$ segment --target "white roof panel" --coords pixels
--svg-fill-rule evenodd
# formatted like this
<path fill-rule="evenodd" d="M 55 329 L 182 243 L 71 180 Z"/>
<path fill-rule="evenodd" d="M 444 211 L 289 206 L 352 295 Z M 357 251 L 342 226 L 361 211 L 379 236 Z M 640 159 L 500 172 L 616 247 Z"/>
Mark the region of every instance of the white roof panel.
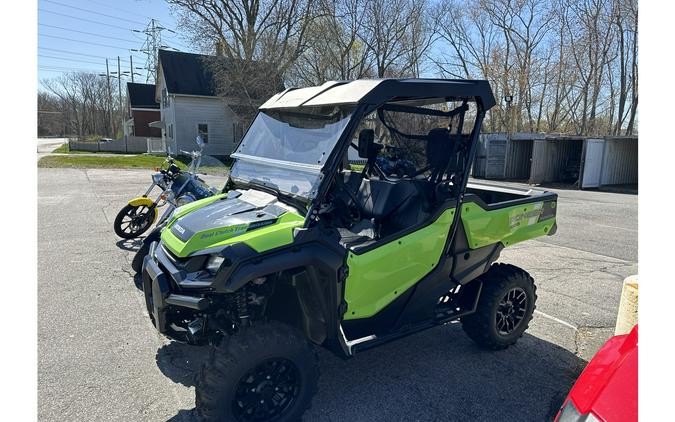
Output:
<path fill-rule="evenodd" d="M 295 89 L 290 89 L 276 95 L 271 98 L 260 107 L 261 109 L 276 108 L 297 107 L 302 105 L 310 99 L 340 83 L 336 81 L 327 81 L 324 85 Z"/>

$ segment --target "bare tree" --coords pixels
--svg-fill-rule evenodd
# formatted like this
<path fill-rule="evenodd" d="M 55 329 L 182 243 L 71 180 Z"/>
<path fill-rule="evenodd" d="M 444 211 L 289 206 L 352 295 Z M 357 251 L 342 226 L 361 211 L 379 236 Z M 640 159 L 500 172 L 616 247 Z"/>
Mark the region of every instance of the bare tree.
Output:
<path fill-rule="evenodd" d="M 329 80 L 342 80 L 355 79 L 374 76 L 373 61 L 371 53 L 360 37 L 364 30 L 362 17 L 365 13 L 367 0 L 319 0 L 318 5 L 323 14 L 315 19 L 307 32 L 307 47 L 295 63 L 291 78 L 300 85 L 317 85 Z"/>
<path fill-rule="evenodd" d="M 116 107 L 119 103 L 116 98 L 109 97 L 107 81 L 103 78 L 94 73 L 80 72 L 71 72 L 58 77 L 41 81 L 41 85 L 45 91 L 44 95 L 48 95 L 57 100 L 61 108 L 62 127 L 66 133 L 82 137 L 90 135 L 105 135 L 115 137 L 120 135 L 119 130 L 125 112 Z M 124 97 L 121 102 L 126 103 Z"/>
<path fill-rule="evenodd" d="M 360 34 L 361 39 L 372 55 L 374 62 L 377 77 L 386 77 L 407 75 L 418 77 L 422 59 L 433 43 L 435 30 L 435 21 L 428 19 L 430 10 L 428 0 L 367 0 L 365 9 L 363 30 Z"/>
<path fill-rule="evenodd" d="M 229 66 L 219 64 L 213 71 L 228 89 L 219 90 L 225 96 L 235 84 L 252 106 L 275 91 L 281 79 L 294 85 L 316 85 L 332 79 L 352 79 L 368 77 L 426 76 L 434 72 L 444 77 L 488 79 L 499 102 L 484 121 L 488 130 L 541 131 L 587 134 L 632 134 L 636 132 L 638 96 L 637 39 L 637 0 L 475 0 L 438 2 L 423 0 L 167 0 L 174 6 L 195 43 L 210 51 L 217 44 L 223 57 L 230 59 Z M 513 101 L 508 109 L 503 99 L 512 95 Z"/>
<path fill-rule="evenodd" d="M 432 59 L 441 75 L 453 77 L 482 78 L 490 81 L 498 101 L 510 94 L 515 99 L 509 111 L 500 100 L 486 121 L 487 130 L 554 131 L 583 134 L 632 133 L 631 117 L 637 108 L 637 47 L 635 42 L 637 30 L 637 6 L 635 0 L 471 0 L 467 2 L 452 1 L 444 4 L 440 29 L 441 40 L 433 49 L 439 52 Z"/>
<path fill-rule="evenodd" d="M 315 0 L 168 0 L 180 17 L 181 25 L 197 44 L 213 49 L 217 44 L 225 57 L 245 61 L 262 61 L 276 67 L 282 75 L 306 48 L 306 32 L 316 14 Z"/>

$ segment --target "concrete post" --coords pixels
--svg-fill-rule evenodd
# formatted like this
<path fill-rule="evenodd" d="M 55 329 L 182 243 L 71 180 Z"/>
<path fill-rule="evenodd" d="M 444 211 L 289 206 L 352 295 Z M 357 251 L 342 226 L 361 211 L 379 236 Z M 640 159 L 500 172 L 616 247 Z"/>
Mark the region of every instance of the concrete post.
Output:
<path fill-rule="evenodd" d="M 638 275 L 628 277 L 624 280 L 619 307 L 615 331 L 615 335 L 628 334 L 638 322 Z"/>

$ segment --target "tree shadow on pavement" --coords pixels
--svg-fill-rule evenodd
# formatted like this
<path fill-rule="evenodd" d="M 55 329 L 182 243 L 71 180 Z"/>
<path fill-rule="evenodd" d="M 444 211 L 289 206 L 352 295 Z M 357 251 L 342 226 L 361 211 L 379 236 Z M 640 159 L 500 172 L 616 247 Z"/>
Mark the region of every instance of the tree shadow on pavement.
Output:
<path fill-rule="evenodd" d="M 549 420 L 587 362 L 562 347 L 528 334 L 524 335 L 516 345 L 502 351 L 487 351 L 479 348 L 464 334 L 459 324 L 451 324 L 428 330 L 358 354 L 352 359 L 344 360 L 322 349 L 319 354 L 321 375 L 318 393 L 313 400 L 311 409 L 304 416 L 305 421 L 501 421 L 542 421 Z M 194 377 L 208 353 L 208 348 L 199 348 L 173 343 L 158 350 L 157 363 L 164 374 L 175 382 L 190 386 L 194 385 Z M 193 410 L 184 409 L 172 418 L 172 422 L 197 420 Z"/>

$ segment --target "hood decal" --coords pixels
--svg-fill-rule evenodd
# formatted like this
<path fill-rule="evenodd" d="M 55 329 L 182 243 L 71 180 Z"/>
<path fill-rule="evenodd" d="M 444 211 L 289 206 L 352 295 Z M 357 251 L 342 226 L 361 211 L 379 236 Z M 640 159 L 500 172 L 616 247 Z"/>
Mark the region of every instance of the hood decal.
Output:
<path fill-rule="evenodd" d="M 210 231 L 207 233 L 203 233 L 200 238 L 223 237 L 232 237 L 251 230 L 275 223 L 280 215 L 278 210 L 271 208 L 269 213 L 265 208 L 259 209 L 255 205 L 238 198 L 228 196 L 228 198 L 212 203 L 178 218 L 171 228 L 171 232 L 181 241 L 186 242 L 199 232 Z"/>

